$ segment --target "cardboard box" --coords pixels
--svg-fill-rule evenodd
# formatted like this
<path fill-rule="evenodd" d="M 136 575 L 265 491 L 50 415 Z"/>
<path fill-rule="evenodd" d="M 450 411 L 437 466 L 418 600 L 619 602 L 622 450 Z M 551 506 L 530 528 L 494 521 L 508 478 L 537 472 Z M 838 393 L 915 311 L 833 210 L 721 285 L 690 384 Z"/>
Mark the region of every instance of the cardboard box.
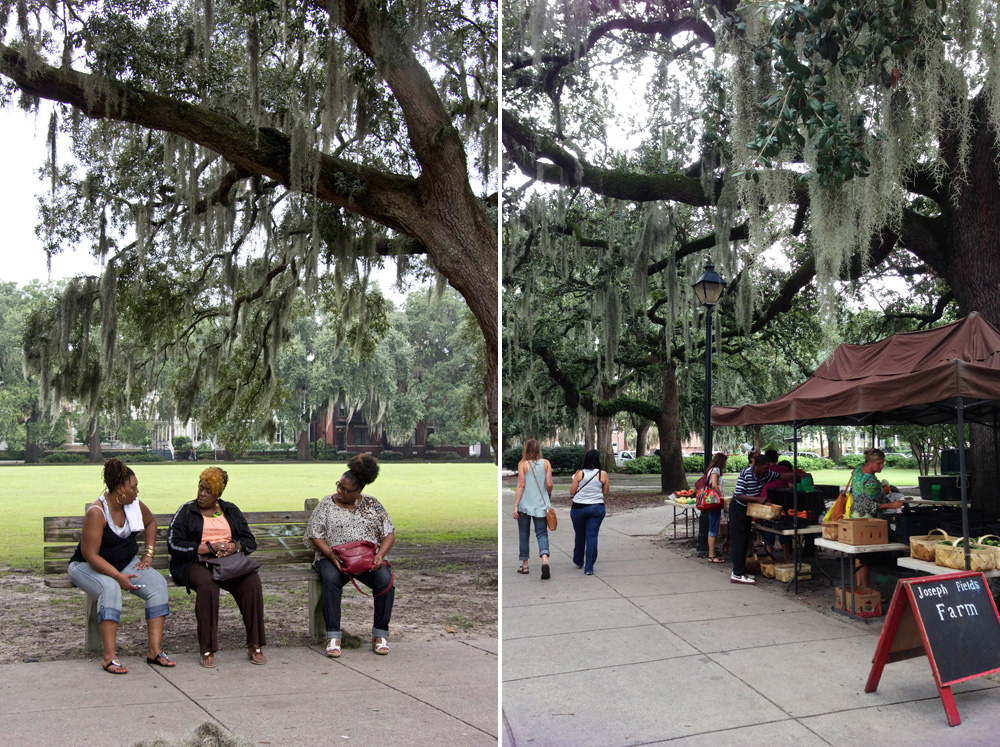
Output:
<path fill-rule="evenodd" d="M 840 519 L 838 523 L 838 542 L 853 545 L 875 545 L 888 543 L 888 525 L 885 519 Z"/>
<path fill-rule="evenodd" d="M 847 611 L 862 617 L 872 617 L 881 616 L 881 593 L 866 587 L 857 587 L 855 591 L 853 602 L 849 591 L 846 595 L 847 599 Z M 841 587 L 835 587 L 837 609 L 844 610 L 844 594 Z"/>

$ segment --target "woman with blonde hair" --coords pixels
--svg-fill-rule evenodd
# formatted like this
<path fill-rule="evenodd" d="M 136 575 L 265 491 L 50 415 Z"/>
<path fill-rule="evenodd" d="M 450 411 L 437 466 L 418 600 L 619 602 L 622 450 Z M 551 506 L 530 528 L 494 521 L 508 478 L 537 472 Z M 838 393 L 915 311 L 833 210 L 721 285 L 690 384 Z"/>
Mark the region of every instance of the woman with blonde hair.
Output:
<path fill-rule="evenodd" d="M 518 477 L 513 510 L 513 517 L 518 521 L 519 537 L 519 558 L 522 565 L 516 570 L 520 574 L 528 574 L 530 531 L 533 522 L 542 564 L 541 579 L 550 579 L 548 532 L 545 514 L 550 501 L 553 486 L 551 466 L 548 460 L 542 458 L 540 443 L 535 439 L 529 439 L 525 443 L 518 466 Z"/>
<path fill-rule="evenodd" d="M 883 510 L 902 507 L 902 501 L 882 502 L 885 496 L 885 491 L 881 483 L 875 476 L 884 467 L 885 453 L 879 448 L 869 448 L 864 451 L 865 461 L 853 470 L 850 485 L 852 499 L 851 518 L 878 518 L 878 513 Z M 860 558 L 856 559 L 856 585 L 870 588 L 870 562 L 879 558 L 877 553 L 874 557 L 866 558 L 866 563 L 862 564 Z"/>

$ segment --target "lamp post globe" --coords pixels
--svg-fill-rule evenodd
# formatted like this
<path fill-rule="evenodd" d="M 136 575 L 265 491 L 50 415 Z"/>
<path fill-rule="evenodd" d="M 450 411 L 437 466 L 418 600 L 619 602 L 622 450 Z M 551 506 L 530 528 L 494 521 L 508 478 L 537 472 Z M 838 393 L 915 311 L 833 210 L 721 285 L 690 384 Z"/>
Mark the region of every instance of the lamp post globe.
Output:
<path fill-rule="evenodd" d="M 703 273 L 693 285 L 696 296 L 706 311 L 704 428 L 703 449 L 705 470 L 714 455 L 710 415 L 711 405 L 711 388 L 712 314 L 713 309 L 720 299 L 726 284 L 724 280 L 715 271 L 711 258 L 707 257 Z M 699 518 L 699 530 L 696 548 L 696 553 L 700 556 L 708 556 L 708 528 L 709 520 L 707 511 L 702 511 Z"/>

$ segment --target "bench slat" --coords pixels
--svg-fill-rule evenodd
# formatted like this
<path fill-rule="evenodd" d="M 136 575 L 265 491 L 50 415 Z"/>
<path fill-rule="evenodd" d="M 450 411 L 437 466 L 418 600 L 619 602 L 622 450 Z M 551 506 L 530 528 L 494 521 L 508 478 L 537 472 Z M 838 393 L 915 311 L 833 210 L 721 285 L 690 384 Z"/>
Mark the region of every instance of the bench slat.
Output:
<path fill-rule="evenodd" d="M 314 579 L 318 579 L 319 575 L 316 571 L 310 568 L 292 569 L 282 571 L 259 571 L 262 583 L 283 583 Z M 44 585 L 49 588 L 75 588 L 66 575 L 45 578 Z M 165 575 L 168 587 L 177 586 L 170 576 Z"/>
<path fill-rule="evenodd" d="M 306 511 L 294 512 L 251 512 L 244 514 L 252 531 L 255 536 L 302 536 L 307 522 L 311 513 Z M 83 524 L 83 516 L 77 517 L 44 517 L 43 522 L 43 542 L 78 542 Z M 157 522 L 157 539 L 166 539 L 172 515 L 153 515 Z"/>

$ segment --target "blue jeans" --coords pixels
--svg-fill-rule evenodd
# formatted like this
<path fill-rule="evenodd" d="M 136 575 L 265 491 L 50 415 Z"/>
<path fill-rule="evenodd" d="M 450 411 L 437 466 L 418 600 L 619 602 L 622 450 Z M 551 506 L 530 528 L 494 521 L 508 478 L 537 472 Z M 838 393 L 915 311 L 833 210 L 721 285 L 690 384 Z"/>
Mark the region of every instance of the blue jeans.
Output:
<path fill-rule="evenodd" d="M 708 522 L 709 520 L 708 533 L 708 537 L 717 537 L 721 521 L 722 509 L 708 510 Z"/>
<path fill-rule="evenodd" d="M 528 560 L 530 555 L 529 544 L 531 525 L 533 521 L 540 556 L 549 554 L 548 534 L 547 524 L 545 516 L 535 517 L 519 511 L 518 516 L 519 542 L 519 559 L 523 561 Z"/>
<path fill-rule="evenodd" d="M 341 622 L 341 608 L 343 587 L 350 582 L 350 576 L 340 572 L 328 558 L 321 558 L 313 564 L 322 577 L 321 599 L 326 629 L 326 638 L 331 639 L 342 639 Z M 395 584 L 386 590 L 393 578 L 390 568 L 383 564 L 379 569 L 362 573 L 356 575 L 356 580 L 370 588 L 374 596 L 374 619 L 371 636 L 385 638 L 389 637 L 389 626 L 394 600 Z"/>
<path fill-rule="evenodd" d="M 577 567 L 583 567 L 585 573 L 593 573 L 595 563 L 598 553 L 598 537 L 599 529 L 606 515 L 606 508 L 604 504 L 589 504 L 579 508 L 573 507 L 570 514 L 575 533 L 573 561 Z"/>
<path fill-rule="evenodd" d="M 69 564 L 68 574 L 73 584 L 97 600 L 97 619 L 98 623 L 108 620 L 119 622 L 122 608 L 122 589 L 112 577 L 99 573 L 88 562 L 76 561 Z M 167 585 L 163 575 L 151 567 L 141 571 L 136 566 L 140 559 L 137 555 L 123 573 L 137 575 L 130 580 L 134 586 L 145 585 L 131 593 L 145 600 L 145 616 L 147 620 L 168 615 L 169 611 Z"/>

